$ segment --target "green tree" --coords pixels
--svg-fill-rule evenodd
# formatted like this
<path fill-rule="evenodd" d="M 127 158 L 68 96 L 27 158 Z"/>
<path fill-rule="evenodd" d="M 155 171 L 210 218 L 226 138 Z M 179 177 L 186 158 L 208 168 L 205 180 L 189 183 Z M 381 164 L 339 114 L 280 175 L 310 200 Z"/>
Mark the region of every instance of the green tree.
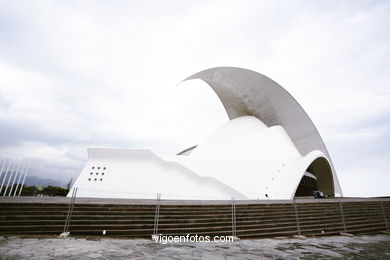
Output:
<path fill-rule="evenodd" d="M 21 196 L 35 196 L 37 192 L 37 187 L 35 186 L 27 186 L 23 185 L 23 190 L 22 188 Z"/>
<path fill-rule="evenodd" d="M 49 185 L 43 189 L 43 193 L 44 195 L 55 196 L 66 196 L 68 194 L 69 190 L 70 189 L 55 186 L 51 186 Z"/>

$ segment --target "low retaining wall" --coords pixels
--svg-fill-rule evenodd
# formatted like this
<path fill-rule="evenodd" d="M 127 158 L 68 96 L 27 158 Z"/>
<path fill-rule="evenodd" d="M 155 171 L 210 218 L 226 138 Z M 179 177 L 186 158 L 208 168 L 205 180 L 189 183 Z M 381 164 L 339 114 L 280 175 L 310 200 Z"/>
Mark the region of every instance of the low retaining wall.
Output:
<path fill-rule="evenodd" d="M 70 218 L 69 229 L 70 235 L 83 236 L 101 236 L 139 238 L 150 238 L 152 234 L 175 235 L 206 235 L 210 236 L 235 235 L 240 238 L 249 238 L 272 237 L 299 235 L 308 236 L 316 236 L 333 235 L 341 233 L 363 234 L 389 231 L 390 203 L 390 198 L 372 198 L 368 199 L 354 198 L 332 199 L 298 199 L 294 201 L 265 201 L 261 200 L 249 201 L 210 201 L 148 200 L 108 199 L 77 198 Z M 70 198 L 44 197 L 6 197 L 0 199 L 0 235 L 22 235 L 43 236 L 58 235 L 63 232 L 68 213 Z"/>

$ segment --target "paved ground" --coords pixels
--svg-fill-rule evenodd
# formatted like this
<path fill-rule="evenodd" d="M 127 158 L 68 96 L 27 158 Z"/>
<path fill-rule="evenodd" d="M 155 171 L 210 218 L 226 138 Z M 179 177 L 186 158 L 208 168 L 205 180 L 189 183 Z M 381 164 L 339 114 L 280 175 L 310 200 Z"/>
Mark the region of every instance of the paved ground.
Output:
<path fill-rule="evenodd" d="M 374 236 L 357 236 L 352 238 L 339 236 L 316 238 L 310 238 L 305 240 L 293 239 L 268 239 L 246 240 L 230 243 L 184 243 L 168 244 L 164 245 L 147 240 L 102 239 L 96 240 L 90 240 L 78 238 L 57 239 L 53 238 L 40 238 L 0 237 L 0 259 L 333 259 L 390 259 L 390 235 L 376 235 Z"/>

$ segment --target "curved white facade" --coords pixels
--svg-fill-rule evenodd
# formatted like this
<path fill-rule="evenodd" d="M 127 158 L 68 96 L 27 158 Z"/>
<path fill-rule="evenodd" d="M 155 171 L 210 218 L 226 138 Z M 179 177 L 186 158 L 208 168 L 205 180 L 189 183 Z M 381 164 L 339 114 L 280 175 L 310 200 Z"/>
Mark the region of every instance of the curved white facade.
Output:
<path fill-rule="evenodd" d="M 233 196 L 237 199 L 292 199 L 303 183 L 303 175 L 316 181 L 316 188 L 329 196 L 342 196 L 341 189 L 324 144 L 313 124 L 301 107 L 284 89 L 269 79 L 258 73 L 236 68 L 215 68 L 198 73 L 191 77 L 204 79 L 216 92 L 221 99 L 231 120 L 221 127 L 193 149 L 180 155 L 158 155 L 146 150 L 92 148 L 88 149 L 88 161 L 73 186 L 79 188 L 78 196 L 87 197 L 144 198 L 155 198 L 157 193 L 161 193 L 163 199 L 229 199 Z M 292 113 L 293 120 L 286 118 L 288 113 Z"/>

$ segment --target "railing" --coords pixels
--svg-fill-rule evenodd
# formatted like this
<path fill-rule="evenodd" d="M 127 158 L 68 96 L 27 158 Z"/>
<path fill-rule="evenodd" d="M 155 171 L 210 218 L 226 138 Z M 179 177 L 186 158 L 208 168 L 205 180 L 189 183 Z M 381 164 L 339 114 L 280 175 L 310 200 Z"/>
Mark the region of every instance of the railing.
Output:
<path fill-rule="evenodd" d="M 301 231 L 300 227 L 299 218 L 297 206 L 295 200 L 293 200 L 294 210 L 295 219 L 296 223 L 297 231 L 298 235 L 301 236 Z"/>
<path fill-rule="evenodd" d="M 237 237 L 236 226 L 236 212 L 235 197 L 232 197 L 232 235 L 233 237 Z"/>
<path fill-rule="evenodd" d="M 389 228 L 386 214 L 384 208 L 383 202 L 380 202 L 380 206 L 384 221 L 386 227 L 386 231 L 389 232 Z"/>
<path fill-rule="evenodd" d="M 74 206 L 77 193 L 78 188 L 76 186 L 72 191 L 72 196 L 69 205 L 67 216 L 65 222 L 63 233 L 65 233 L 65 234 L 69 232 L 69 228 L 70 222 L 72 215 Z"/>
<path fill-rule="evenodd" d="M 160 204 L 161 194 L 159 193 L 157 194 L 156 203 L 156 207 L 155 211 L 154 224 L 153 235 L 155 235 L 155 237 L 158 233 L 159 215 L 160 215 Z"/>
<path fill-rule="evenodd" d="M 343 205 L 342 199 L 339 203 L 340 210 L 342 223 L 343 225 L 343 229 L 345 233 L 347 233 L 347 229 L 345 219 Z"/>

